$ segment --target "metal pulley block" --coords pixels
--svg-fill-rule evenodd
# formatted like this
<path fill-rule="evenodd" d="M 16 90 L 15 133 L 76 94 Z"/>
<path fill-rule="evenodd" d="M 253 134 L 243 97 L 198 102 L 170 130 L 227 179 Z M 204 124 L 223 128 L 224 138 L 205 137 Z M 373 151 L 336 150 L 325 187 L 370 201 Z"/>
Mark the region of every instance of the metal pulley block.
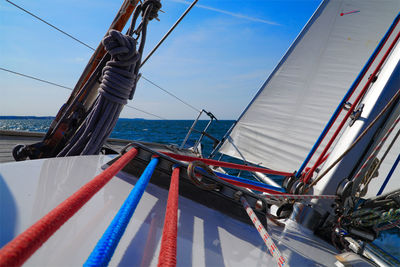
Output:
<path fill-rule="evenodd" d="M 348 179 L 344 179 L 339 185 L 336 193 L 339 197 L 335 202 L 335 214 L 339 217 L 343 215 L 346 215 L 354 206 L 353 198 L 352 197 L 353 181 L 349 181 Z"/>
<path fill-rule="evenodd" d="M 336 193 L 339 197 L 342 202 L 347 199 L 351 197 L 353 185 L 354 184 L 353 181 L 349 181 L 348 179 L 344 179 L 339 185 Z"/>
<path fill-rule="evenodd" d="M 286 176 L 283 181 L 282 183 L 282 187 L 286 189 L 286 191 L 290 191 L 291 186 L 292 188 L 293 183 L 294 183 L 299 179 L 294 176 Z"/>
<path fill-rule="evenodd" d="M 285 203 L 286 204 L 281 205 L 276 212 L 277 217 L 280 218 L 287 218 L 292 214 L 293 210 L 293 204 Z"/>
<path fill-rule="evenodd" d="M 353 111 L 353 112 L 350 116 L 351 121 L 350 119 L 349 125 L 351 126 L 353 125 L 355 121 L 359 119 L 362 113 L 364 106 L 364 104 L 361 104 L 357 109 Z"/>

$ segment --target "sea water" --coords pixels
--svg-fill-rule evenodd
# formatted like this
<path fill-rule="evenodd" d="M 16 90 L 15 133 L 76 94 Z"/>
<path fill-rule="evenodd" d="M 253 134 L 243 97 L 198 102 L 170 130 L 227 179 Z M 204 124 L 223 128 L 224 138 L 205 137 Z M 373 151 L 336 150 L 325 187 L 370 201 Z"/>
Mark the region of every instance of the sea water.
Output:
<path fill-rule="evenodd" d="M 155 120 L 133 119 L 128 119 L 120 118 L 110 137 L 115 138 L 142 141 L 154 142 L 168 144 L 175 144 L 180 145 L 184 139 L 188 131 L 193 124 L 193 120 Z M 46 132 L 53 118 L 49 117 L 43 117 L 39 118 L 31 117 L 2 117 L 0 120 L 0 130 L 30 131 L 39 132 Z M 400 260 L 400 252 L 399 248 L 400 236 L 400 229 L 396 227 L 390 230 L 381 233 L 374 243 L 383 249 L 388 253 Z M 207 133 L 220 140 L 235 121 L 227 120 L 223 120 L 212 123 L 207 131 Z M 209 121 L 200 120 L 197 124 L 194 131 L 189 140 L 192 144 L 200 135 L 199 132 L 203 131 Z M 213 147 L 213 141 L 205 137 L 203 141 L 203 151 L 205 155 L 209 154 Z M 223 160 L 227 160 L 239 163 L 241 162 L 233 159 L 223 158 Z"/>

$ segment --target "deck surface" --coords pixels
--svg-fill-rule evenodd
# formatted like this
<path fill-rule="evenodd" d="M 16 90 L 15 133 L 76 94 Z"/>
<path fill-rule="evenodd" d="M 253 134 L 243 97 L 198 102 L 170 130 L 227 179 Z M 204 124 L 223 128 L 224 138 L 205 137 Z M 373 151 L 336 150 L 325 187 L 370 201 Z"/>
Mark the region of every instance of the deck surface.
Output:
<path fill-rule="evenodd" d="M 19 144 L 24 145 L 33 144 L 41 141 L 45 133 L 30 132 L 14 131 L 10 131 L 0 130 L 0 163 L 5 162 L 11 162 L 15 160 L 12 155 L 12 151 L 15 146 Z M 119 151 L 130 142 L 129 140 L 113 139 L 109 139 L 106 146 L 111 148 L 117 151 Z"/>

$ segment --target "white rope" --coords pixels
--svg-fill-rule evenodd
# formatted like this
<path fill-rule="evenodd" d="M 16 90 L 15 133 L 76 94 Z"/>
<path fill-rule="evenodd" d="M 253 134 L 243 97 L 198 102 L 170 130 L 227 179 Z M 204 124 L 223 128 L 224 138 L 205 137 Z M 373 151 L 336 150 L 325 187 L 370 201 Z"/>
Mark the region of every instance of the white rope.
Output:
<path fill-rule="evenodd" d="M 247 201 L 243 196 L 239 199 L 241 200 L 242 204 L 251 220 L 265 243 L 269 251 L 276 261 L 278 266 L 280 267 L 285 266 L 289 266 L 286 261 L 286 260 L 281 254 L 279 250 L 273 241 L 271 237 L 265 229 L 252 209 L 249 205 Z"/>

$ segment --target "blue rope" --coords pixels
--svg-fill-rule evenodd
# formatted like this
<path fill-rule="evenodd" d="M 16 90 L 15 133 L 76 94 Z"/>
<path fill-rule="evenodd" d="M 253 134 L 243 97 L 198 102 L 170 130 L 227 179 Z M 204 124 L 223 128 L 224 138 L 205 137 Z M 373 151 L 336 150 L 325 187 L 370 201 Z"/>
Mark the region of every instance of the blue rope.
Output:
<path fill-rule="evenodd" d="M 260 187 L 267 189 L 268 189 L 281 192 L 284 193 L 286 193 L 285 189 L 284 189 L 280 187 L 273 186 L 263 183 L 251 180 L 244 178 L 233 176 L 226 174 L 218 172 L 213 172 L 218 176 L 224 178 L 230 179 L 236 181 Z M 203 169 L 199 167 L 195 168 L 199 170 L 200 170 L 205 173 L 207 172 Z"/>
<path fill-rule="evenodd" d="M 233 176 L 227 174 L 216 172 L 214 173 L 218 176 L 236 181 L 260 187 L 267 189 L 268 189 L 281 192 L 284 193 L 286 193 L 285 189 L 284 189 L 280 187 L 273 186 L 263 183 L 255 181 L 254 181 L 244 178 Z"/>
<path fill-rule="evenodd" d="M 153 158 L 148 165 L 137 182 L 115 217 L 108 227 L 85 263 L 84 266 L 107 266 L 134 212 L 140 200 L 149 181 L 158 162 L 158 158 Z"/>
<path fill-rule="evenodd" d="M 377 196 L 381 195 L 383 192 L 386 186 L 393 174 L 400 160 L 400 154 L 399 154 L 391 169 L 386 178 L 377 194 Z"/>

